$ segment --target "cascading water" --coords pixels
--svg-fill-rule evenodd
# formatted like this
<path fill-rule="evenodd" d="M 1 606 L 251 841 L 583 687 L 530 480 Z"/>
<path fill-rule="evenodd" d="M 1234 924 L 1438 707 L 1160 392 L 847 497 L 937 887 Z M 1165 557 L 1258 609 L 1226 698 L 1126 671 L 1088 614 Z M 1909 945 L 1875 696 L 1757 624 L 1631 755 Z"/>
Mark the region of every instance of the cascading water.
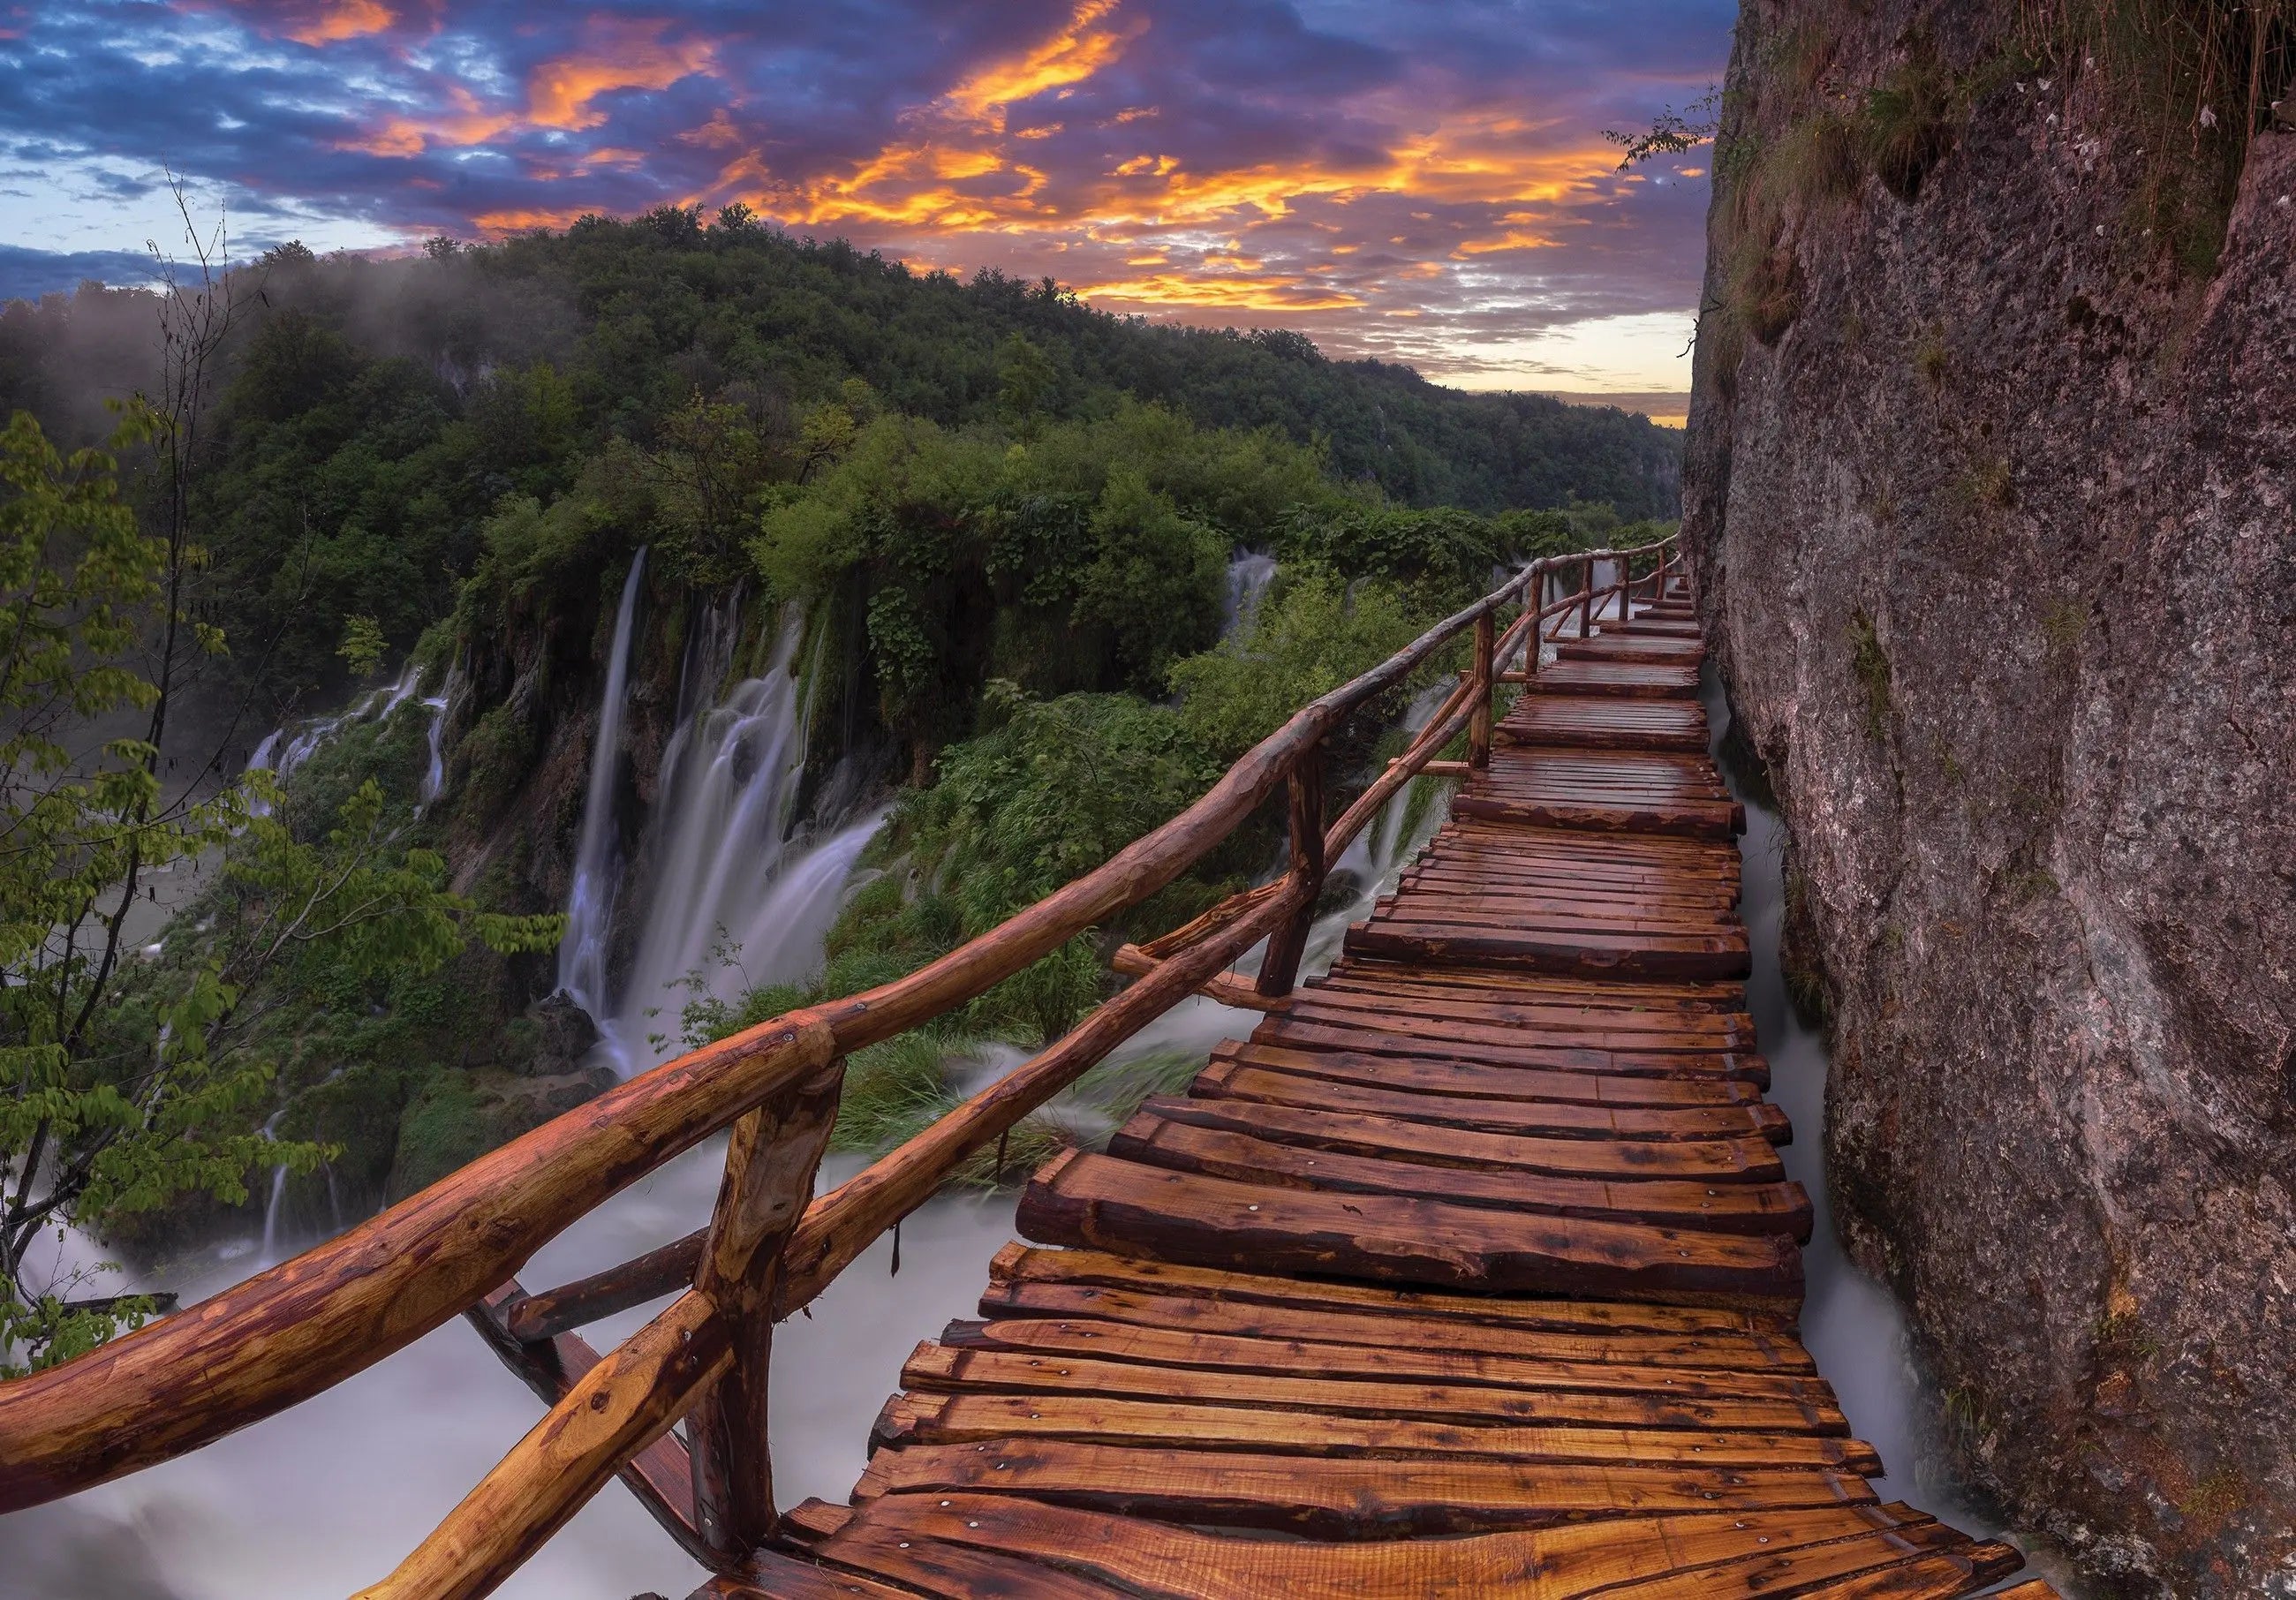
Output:
<path fill-rule="evenodd" d="M 440 693 L 425 699 L 422 703 L 429 714 L 427 735 L 427 767 L 418 791 L 418 813 L 437 800 L 444 786 L 443 737 L 449 706 L 456 690 L 456 673 L 450 669 Z"/>
<path fill-rule="evenodd" d="M 607 947 L 616 877 L 614 800 L 623 751 L 623 728 L 627 710 L 628 668 L 636 608 L 647 550 L 642 546 L 634 558 L 621 593 L 609 657 L 568 908 L 568 924 L 559 952 L 558 985 L 594 1017 L 604 1009 Z"/>
<path fill-rule="evenodd" d="M 384 722 L 420 689 L 422 669 L 410 659 L 396 680 L 357 698 L 343 711 L 308 720 L 291 733 L 286 726 L 273 730 L 259 742 L 246 763 L 246 771 L 267 770 L 283 787 L 296 771 L 347 729 L 362 722 Z M 451 671 L 444 693 L 421 702 L 429 712 L 429 769 L 420 789 L 420 805 L 428 805 L 443 785 L 443 753 L 441 745 L 447 698 L 454 687 Z M 269 815 L 269 805 L 255 800 L 249 808 L 257 815 Z"/>
<path fill-rule="evenodd" d="M 765 673 L 737 684 L 720 704 L 709 704 L 719 647 L 732 643 L 706 621 L 680 697 L 691 706 L 665 751 L 660 806 L 644 851 L 647 909 L 625 975 L 616 992 L 592 1006 L 586 997 L 603 995 L 603 981 L 586 975 L 586 989 L 561 980 L 592 1013 L 604 1052 L 623 1075 L 652 1065 L 682 1048 L 684 1006 L 703 997 L 730 1002 L 755 986 L 802 980 L 815 970 L 854 866 L 882 816 L 874 813 L 818 841 L 795 821 L 805 775 L 807 706 L 795 658 L 804 634 L 803 617 L 793 610 L 784 617 Z M 611 804 L 594 778 L 591 804 Z M 605 931 L 602 923 L 595 934 L 601 967 Z"/>
<path fill-rule="evenodd" d="M 1224 602 L 1222 638 L 1230 638 L 1248 634 L 1255 619 L 1260 602 L 1279 565 L 1274 556 L 1265 553 L 1245 551 L 1234 556 L 1227 570 L 1227 587 Z"/>

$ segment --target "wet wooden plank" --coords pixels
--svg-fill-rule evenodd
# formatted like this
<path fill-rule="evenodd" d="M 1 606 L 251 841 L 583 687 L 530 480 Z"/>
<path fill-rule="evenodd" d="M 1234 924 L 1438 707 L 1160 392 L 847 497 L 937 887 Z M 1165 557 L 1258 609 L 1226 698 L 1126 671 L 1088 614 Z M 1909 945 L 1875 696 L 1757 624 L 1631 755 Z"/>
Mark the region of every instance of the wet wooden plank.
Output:
<path fill-rule="evenodd" d="M 1539 686 L 1543 693 L 1648 698 L 1695 698 L 1700 676 L 1696 669 L 1675 666 L 1559 661 L 1540 669 Z"/>
<path fill-rule="evenodd" d="M 1225 1060 L 1210 1065 L 1190 1086 L 1190 1097 L 1205 1100 L 1238 1100 L 1399 1119 L 1446 1127 L 1544 1137 L 1621 1141 L 1710 1141 L 1758 1137 L 1776 1144 L 1787 1142 L 1789 1122 L 1778 1107 L 1759 1100 L 1654 1106 L 1620 1105 L 1605 1099 L 1564 1098 L 1559 1092 L 1542 1096 L 1456 1095 L 1435 1093 L 1431 1084 L 1406 1084 L 1392 1088 L 1375 1087 L 1333 1074 L 1314 1074 Z M 1587 1074 L 1587 1080 L 1599 1090 L 1603 1079 Z"/>
<path fill-rule="evenodd" d="M 950 1349 L 1001 1350 L 1177 1368 L 1376 1383 L 1443 1383 L 1597 1393 L 1779 1400 L 1813 1408 L 1829 1404 L 1831 1390 L 1810 1372 L 1665 1360 L 1634 1363 L 1626 1350 L 1608 1360 L 1571 1355 L 1569 1336 L 1546 1336 L 1559 1348 L 1537 1354 L 1336 1342 L 1296 1336 L 1250 1334 L 1193 1327 L 1174 1328 L 1078 1316 L 954 1321 L 939 1340 Z"/>
<path fill-rule="evenodd" d="M 1286 1277 L 1247 1271 L 1219 1270 L 1125 1257 L 1091 1250 L 1039 1248 L 1016 1243 L 1007 1245 L 989 1264 L 991 1283 L 1083 1284 L 1263 1304 L 1337 1310 L 1484 1326 L 1532 1329 L 1633 1329 L 1681 1333 L 1741 1332 L 1792 1336 L 1792 1324 L 1774 1317 L 1726 1309 L 1560 1299 L 1515 1300 Z"/>
<path fill-rule="evenodd" d="M 1210 1453 L 1246 1449 L 1294 1456 L 1457 1456 L 1554 1464 L 1628 1465 L 1843 1471 L 1878 1477 L 1882 1465 L 1872 1447 L 1860 1440 L 1801 1433 L 1485 1424 L 1464 1421 L 1344 1415 L 1201 1403 L 1186 1399 L 1140 1400 L 1046 1392 L 1021 1395 L 922 1392 L 893 1397 L 879 1416 L 872 1444 L 894 1448 L 917 1443 L 974 1444 L 998 1439 L 1043 1437 L 1113 1444 L 1154 1444 Z"/>
<path fill-rule="evenodd" d="M 1837 1407 L 1765 1399 L 1444 1383 L 1336 1380 L 1207 1369 L 1178 1369 L 1086 1358 L 1047 1358 L 1013 1351 L 952 1347 L 928 1342 L 914 1350 L 900 1376 L 909 1390 L 1017 1395 L 1065 1394 L 1078 1398 L 1217 1404 L 1278 1412 L 1436 1423 L 1793 1433 L 1847 1438 L 1851 1431 Z"/>
<path fill-rule="evenodd" d="M 1769 1142 L 1756 1136 L 1733 1140 L 1618 1142 L 1546 1137 L 1448 1128 L 1419 1121 L 1321 1108 L 1160 1096 L 1145 1101 L 1142 1111 L 1173 1122 L 1233 1132 L 1305 1149 L 1407 1161 L 1422 1167 L 1602 1179 L 1620 1182 L 1666 1179 L 1716 1186 L 1782 1183 L 1784 1168 Z"/>
<path fill-rule="evenodd" d="M 1644 1331 L 1603 1325 L 1576 1329 L 1528 1328 L 1458 1323 L 1394 1312 L 1374 1314 L 1323 1308 L 1307 1309 L 1070 1283 L 1006 1283 L 992 1284 L 981 1297 L 981 1316 L 996 1321 L 1031 1317 L 1122 1323 L 1168 1332 L 1193 1332 L 1392 1350 L 1399 1347 L 1493 1355 L 1524 1360 L 1604 1361 L 1643 1366 L 1730 1368 L 1812 1374 L 1816 1365 L 1796 1340 L 1751 1331 Z"/>
<path fill-rule="evenodd" d="M 1698 1303 L 1785 1308 L 1800 1304 L 1802 1276 L 1798 1250 L 1775 1235 L 1710 1234 L 1587 1219 L 1510 1214 L 1426 1200 L 1365 1194 L 1355 1197 L 1246 1185 L 1070 1151 L 1036 1175 L 1023 1195 L 1018 1218 L 1022 1235 L 1044 1243 L 1094 1246 L 1193 1263 L 1505 1292 L 1591 1293 L 1633 1299 L 1670 1298 Z M 1589 1149 L 1644 1149 L 1670 1153 L 1714 1148 L 1699 1145 L 1607 1146 L 1587 1140 Z"/>
<path fill-rule="evenodd" d="M 1379 1019 L 1382 1027 L 1370 1022 L 1335 1022 L 1286 1014 L 1269 1018 L 1245 1042 L 1260 1046 L 1412 1058 L 1425 1058 L 1433 1044 L 1457 1061 L 1508 1069 L 1565 1070 L 1602 1075 L 1676 1078 L 1711 1076 L 1759 1082 L 1767 1079 L 1767 1066 L 1761 1058 L 1736 1051 L 1707 1052 L 1665 1049 L 1636 1040 L 1605 1045 L 1581 1042 L 1568 1034 L 1504 1028 L 1488 1032 L 1464 1028 L 1389 1032 L 1388 1026 L 1409 1026 L 1406 1019 Z"/>
<path fill-rule="evenodd" d="M 1193 1126 L 1144 1111 L 1127 1122 L 1111 1139 L 1108 1153 L 1147 1164 L 1254 1183 L 1352 1194 L 1422 1195 L 1435 1188 L 1450 1203 L 1564 1216 L 1580 1216 L 1711 1231 L 1775 1234 L 1807 1243 L 1813 1224 L 1809 1199 L 1799 1184 L 1706 1184 L 1646 1180 L 1632 1182 L 1547 1177 L 1515 1171 L 1501 1173 L 1448 1167 L 1431 1173 L 1391 1153 L 1371 1157 L 1308 1149 L 1259 1139 L 1246 1133 Z"/>
<path fill-rule="evenodd" d="M 1250 1042 L 1226 1042 L 1215 1048 L 1209 1070 L 1258 1070 L 1402 1091 L 1422 1091 L 1451 1098 L 1564 1102 L 1594 1106 L 1660 1108 L 1751 1106 L 1762 1104 L 1757 1087 L 1717 1071 L 1643 1074 L 1611 1074 L 1595 1070 L 1485 1064 L 1450 1056 L 1439 1034 L 1412 1054 L 1380 1054 L 1341 1049 L 1307 1049 Z"/>
<path fill-rule="evenodd" d="M 1740 1468 L 1523 1464 L 1467 1460 L 1383 1460 L 1291 1456 L 1232 1450 L 1210 1458 L 1203 1452 L 1033 1439 L 1004 1439 L 977 1446 L 924 1446 L 878 1453 L 855 1489 L 857 1504 L 886 1495 L 1020 1495 L 1066 1506 L 1191 1522 L 1280 1529 L 1328 1538 L 1412 1538 L 1615 1517 L 1728 1511 L 1747 1513 L 1871 1503 L 1878 1498 L 1862 1477 L 1850 1473 Z"/>
<path fill-rule="evenodd" d="M 1361 1597 L 1493 1596 L 1500 1600 L 1559 1600 L 1669 1573 L 1687 1565 L 1716 1568 L 1731 1560 L 1773 1559 L 1804 1549 L 1890 1537 L 1922 1538 L 1921 1525 L 1869 1506 L 1624 1518 L 1446 1538 L 1344 1542 L 1225 1538 L 1167 1523 L 1010 1497 L 953 1492 L 947 1495 L 903 1494 L 877 1498 L 821 1547 L 824 1556 L 852 1565 L 875 1567 L 905 1539 L 911 1551 L 939 1541 L 1041 1563 L 1047 1569 L 1112 1585 L 1127 1595 L 1180 1597 L 1285 1596 L 1287 1600 L 1357 1600 Z"/>
<path fill-rule="evenodd" d="M 1568 930 L 1512 931 L 1501 929 L 1462 931 L 1438 920 L 1423 923 L 1392 919 L 1352 924 L 1344 939 L 1347 953 L 1431 963 L 1514 965 L 1542 972 L 1681 978 L 1743 979 L 1751 970 L 1742 932 L 1719 936 L 1619 935 Z"/>

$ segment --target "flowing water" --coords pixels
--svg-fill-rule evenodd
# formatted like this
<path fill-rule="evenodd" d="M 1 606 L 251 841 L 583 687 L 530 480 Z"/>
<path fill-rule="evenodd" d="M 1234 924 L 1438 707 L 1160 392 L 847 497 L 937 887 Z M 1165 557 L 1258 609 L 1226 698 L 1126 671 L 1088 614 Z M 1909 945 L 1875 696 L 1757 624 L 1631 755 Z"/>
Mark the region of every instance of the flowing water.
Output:
<path fill-rule="evenodd" d="M 598 1022 L 603 1051 L 624 1076 L 680 1053 L 684 1006 L 703 997 L 731 1003 L 756 986 L 802 981 L 818 971 L 822 944 L 842 904 L 857 858 L 882 819 L 882 809 L 821 836 L 798 821 L 797 808 L 806 778 L 807 685 L 815 677 L 796 669 L 804 619 L 793 607 L 783 618 L 766 672 L 736 684 L 721 705 L 709 703 L 731 629 L 705 624 L 688 664 L 680 700 L 692 702 L 665 751 L 660 800 L 643 849 L 648 907 L 626 970 L 610 993 L 603 980 L 605 928 L 583 929 L 582 987 L 565 982 Z M 570 914 L 567 949 L 578 944 Z M 600 804 L 601 788 L 594 778 L 591 804 Z"/>
<path fill-rule="evenodd" d="M 62 1502 L 0 1518 L 0 1600 L 250 1600 L 347 1594 L 388 1572 L 542 1415 L 542 1405 L 458 1317 L 338 1387 L 196 1453 Z M 1009 1197 L 937 1199 L 905 1222 L 899 1278 L 890 1276 L 890 1238 L 880 1239 L 812 1308 L 776 1332 L 772 1377 L 777 1489 L 785 1505 L 813 1495 L 841 1502 L 865 1463 L 867 1430 L 914 1345 L 974 1309 L 988 1258 L 1012 1235 L 1013 1201 Z M 619 1485 L 610 1485 L 498 1593 L 513 1600 L 621 1600 L 649 1590 L 683 1596 L 704 1578 Z M 723 1140 L 703 1145 L 618 1195 L 543 1249 L 521 1277 L 531 1285 L 564 1281 L 623 1260 L 707 1221 L 722 1165 Z M 213 1258 L 179 1284 L 188 1305 L 242 1277 L 255 1263 L 244 1243 L 234 1262 Z M 625 1336 L 662 1303 L 601 1323 L 588 1332 L 601 1345 Z M 824 1171 L 824 1186 L 858 1169 L 857 1158 L 834 1157 Z"/>
<path fill-rule="evenodd" d="M 278 784 L 284 785 L 295 772 L 344 730 L 361 722 L 387 720 L 419 688 L 422 669 L 410 659 L 397 680 L 361 695 L 341 712 L 307 720 L 291 732 L 285 726 L 274 730 L 260 740 L 246 763 L 247 770 L 270 771 Z M 438 764 L 438 743 L 442 731 L 444 698 L 423 702 L 431 711 L 430 737 L 433 766 Z M 266 814 L 268 808 L 258 804 L 252 808 L 259 814 Z M 422 797 L 427 800 L 436 790 Z"/>
<path fill-rule="evenodd" d="M 1222 636 L 1223 639 L 1247 634 L 1255 619 L 1259 604 L 1279 566 L 1274 556 L 1263 552 L 1242 551 L 1233 556 L 1227 570 L 1227 586 L 1224 601 Z"/>
<path fill-rule="evenodd" d="M 628 671 L 636 611 L 646 552 L 643 546 L 636 554 L 621 592 L 611 640 L 567 913 L 568 923 L 559 952 L 558 985 L 594 1017 L 601 1013 L 606 990 L 606 963 L 614 893 L 619 875 L 614 806 L 624 752 L 623 727 L 627 711 Z"/>

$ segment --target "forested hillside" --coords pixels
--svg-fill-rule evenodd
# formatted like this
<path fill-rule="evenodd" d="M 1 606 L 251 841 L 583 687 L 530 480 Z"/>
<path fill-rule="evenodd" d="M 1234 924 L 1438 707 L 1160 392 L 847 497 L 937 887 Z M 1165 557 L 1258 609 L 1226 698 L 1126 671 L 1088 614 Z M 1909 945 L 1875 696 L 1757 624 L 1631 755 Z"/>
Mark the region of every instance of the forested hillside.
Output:
<path fill-rule="evenodd" d="M 282 247 L 230 280 L 237 303 L 195 492 L 217 620 L 239 644 L 238 669 L 257 670 L 250 642 L 263 640 L 262 686 L 275 697 L 340 686 L 332 654 L 348 617 L 374 617 L 395 650 L 451 606 L 454 584 L 475 570 L 484 519 L 517 495 L 550 505 L 598 462 L 712 455 L 711 482 L 690 485 L 693 516 L 733 519 L 766 484 L 806 481 L 841 441 L 832 413 L 859 425 L 889 412 L 948 430 L 1111 418 L 1128 401 L 1162 404 L 1202 427 L 1263 430 L 1315 451 L 1330 480 L 1362 499 L 1481 512 L 1603 502 L 1629 519 L 1674 514 L 1679 435 L 1624 414 L 1521 395 L 1467 395 L 1375 362 L 1330 362 L 1300 335 L 1165 327 L 1094 312 L 1056 284 L 920 272 L 838 242 L 796 242 L 734 209 L 705 226 L 695 213 L 668 209 L 628 223 L 598 218 L 479 249 L 438 242 L 423 258 L 377 261 Z M 0 415 L 26 407 L 64 445 L 94 443 L 110 427 L 101 400 L 156 383 L 157 345 L 149 295 L 93 287 L 0 311 Z"/>

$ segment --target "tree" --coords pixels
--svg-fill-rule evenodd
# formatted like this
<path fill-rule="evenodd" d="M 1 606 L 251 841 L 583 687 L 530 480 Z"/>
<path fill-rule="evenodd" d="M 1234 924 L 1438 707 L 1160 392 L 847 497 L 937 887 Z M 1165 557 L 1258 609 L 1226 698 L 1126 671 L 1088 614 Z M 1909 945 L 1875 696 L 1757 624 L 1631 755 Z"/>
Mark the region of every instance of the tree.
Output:
<path fill-rule="evenodd" d="M 150 1312 L 148 1301 L 73 1298 L 78 1281 L 43 1281 L 29 1256 L 41 1235 L 70 1227 L 98 1235 L 107 1222 L 196 1192 L 236 1204 L 254 1167 L 311 1169 L 325 1153 L 316 1145 L 273 1142 L 259 1125 L 272 1076 L 256 1024 L 293 988 L 345 973 L 362 981 L 434 970 L 475 937 L 498 950 L 541 950 L 555 944 L 560 918 L 492 916 L 447 889 L 443 859 L 401 845 L 381 789 L 370 782 L 351 797 L 324 840 L 299 843 L 277 813 L 278 792 L 262 773 L 211 798 L 164 803 L 150 739 L 100 736 L 97 728 L 127 717 L 161 726 L 163 690 L 130 664 L 168 599 L 168 540 L 144 533 L 119 497 L 114 457 L 90 450 L 62 459 L 27 413 L 0 430 L 0 1370 L 68 1359 Z M 173 926 L 156 956 L 129 953 L 124 935 L 142 874 L 220 855 L 224 866 L 194 927 Z M 139 444 L 157 424 L 147 408 L 129 407 L 113 447 Z"/>
<path fill-rule="evenodd" d="M 1603 136 L 1626 151 L 1617 170 L 1623 172 L 1658 155 L 1684 153 L 1709 144 L 1716 136 L 1719 124 L 1720 90 L 1710 86 L 1706 94 L 1678 111 L 1669 105 L 1662 110 L 1649 129 L 1627 131 L 1605 129 Z"/>

